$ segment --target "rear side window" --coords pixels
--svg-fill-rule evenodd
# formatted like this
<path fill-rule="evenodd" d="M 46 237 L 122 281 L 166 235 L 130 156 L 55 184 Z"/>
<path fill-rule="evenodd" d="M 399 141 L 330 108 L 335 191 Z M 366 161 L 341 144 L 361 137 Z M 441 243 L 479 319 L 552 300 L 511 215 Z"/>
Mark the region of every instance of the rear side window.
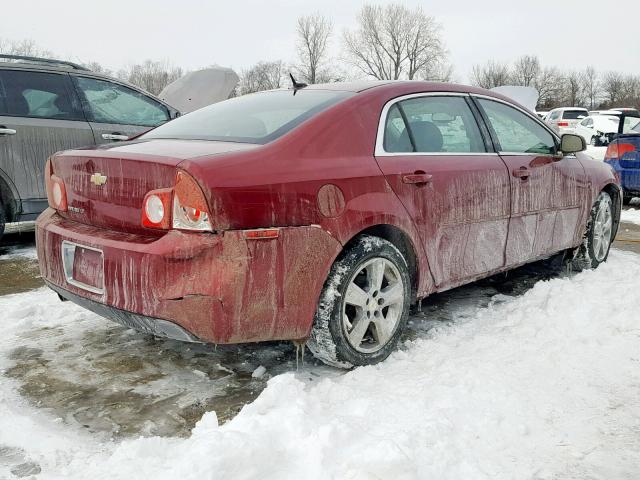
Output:
<path fill-rule="evenodd" d="M 478 99 L 497 137 L 501 152 L 510 153 L 555 154 L 556 150 L 554 137 L 534 119 L 514 108 L 499 102 L 483 99 Z"/>
<path fill-rule="evenodd" d="M 578 110 L 565 110 L 563 113 L 563 119 L 568 119 L 572 120 L 584 118 L 584 117 L 588 116 L 588 112 L 585 110 L 586 111 Z"/>
<path fill-rule="evenodd" d="M 200 109 L 178 118 L 146 134 L 141 138 L 193 139 L 263 144 L 280 137 L 311 117 L 344 99 L 353 96 L 352 92 L 305 89 L 295 92 L 288 90 L 277 90 L 246 95 L 221 102 Z"/>
<path fill-rule="evenodd" d="M 84 98 L 85 108 L 89 120 L 97 123 L 120 124 L 155 127 L 169 120 L 169 112 L 165 106 L 140 92 L 113 82 L 86 77 L 75 77 L 74 81 Z"/>
<path fill-rule="evenodd" d="M 448 153 L 479 153 L 487 151 L 478 126 L 472 113 L 464 98 L 455 96 L 424 96 L 405 100 L 393 105 L 389 110 L 386 121 L 385 130 L 384 147 L 386 152 Z"/>
<path fill-rule="evenodd" d="M 58 74 L 24 71 L 16 71 L 2 70 L 0 74 L 0 112 L 10 116 L 68 120 L 84 120 L 78 100 L 74 93 L 68 74 Z"/>

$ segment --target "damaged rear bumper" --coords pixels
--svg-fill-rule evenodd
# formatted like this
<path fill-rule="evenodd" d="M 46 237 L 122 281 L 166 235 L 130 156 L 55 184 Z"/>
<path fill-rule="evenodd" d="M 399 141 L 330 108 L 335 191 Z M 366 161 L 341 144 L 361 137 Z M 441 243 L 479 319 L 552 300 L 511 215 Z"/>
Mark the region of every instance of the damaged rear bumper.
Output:
<path fill-rule="evenodd" d="M 192 341 L 219 343 L 235 343 L 306 338 L 310 331 L 319 295 L 331 264 L 341 249 L 341 244 L 321 228 L 309 226 L 281 228 L 278 238 L 262 240 L 247 240 L 242 231 L 229 231 L 219 234 L 170 231 L 160 236 L 130 234 L 93 227 L 62 218 L 54 210 L 48 209 L 39 218 L 36 225 L 36 240 L 41 273 L 47 284 L 62 296 L 101 315 L 129 326 L 155 334 Z M 71 243 L 101 252 L 103 269 L 99 276 L 103 288 L 91 291 L 73 282 L 69 282 L 61 252 L 63 243 Z"/>
<path fill-rule="evenodd" d="M 132 329 L 157 336 L 167 338 L 188 342 L 201 343 L 202 341 L 183 328 L 176 324 L 169 321 L 137 314 L 112 307 L 72 293 L 48 282 L 46 282 L 48 286 L 58 294 L 62 300 L 69 300 L 96 314 Z"/>

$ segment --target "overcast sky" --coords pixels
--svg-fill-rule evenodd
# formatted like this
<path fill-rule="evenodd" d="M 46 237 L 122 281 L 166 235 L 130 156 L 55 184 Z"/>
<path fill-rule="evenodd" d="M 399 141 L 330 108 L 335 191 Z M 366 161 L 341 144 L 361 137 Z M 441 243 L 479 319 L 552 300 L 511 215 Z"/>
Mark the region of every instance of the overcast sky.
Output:
<path fill-rule="evenodd" d="M 390 3 L 383 0 L 372 2 L 357 0 L 226 0 L 111 0 L 98 2 L 93 0 L 20 0 L 12 3 L 7 0 L 0 29 L 0 37 L 7 39 L 29 38 L 59 55 L 82 61 L 97 61 L 114 70 L 147 59 L 165 59 L 190 70 L 215 63 L 240 70 L 260 60 L 295 60 L 295 27 L 297 17 L 317 11 L 334 20 L 333 50 L 338 53 L 343 30 L 354 26 L 357 13 L 364 3 Z M 466 81 L 472 65 L 491 59 L 509 61 L 525 53 L 538 55 L 543 63 L 576 70 L 592 64 L 600 71 L 613 69 L 640 74 L 640 1 L 630 0 L 608 2 L 589 0 L 538 0 L 530 1 L 484 0 L 404 1 L 398 2 L 411 7 L 420 6 L 442 24 L 443 34 L 458 81 Z"/>

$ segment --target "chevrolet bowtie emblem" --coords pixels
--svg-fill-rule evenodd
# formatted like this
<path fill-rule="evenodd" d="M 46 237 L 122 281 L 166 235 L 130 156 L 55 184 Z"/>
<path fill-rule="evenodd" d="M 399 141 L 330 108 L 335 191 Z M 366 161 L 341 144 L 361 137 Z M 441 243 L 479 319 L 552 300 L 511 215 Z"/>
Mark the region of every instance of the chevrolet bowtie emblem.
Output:
<path fill-rule="evenodd" d="M 90 181 L 97 186 L 101 186 L 105 184 L 107 181 L 107 176 L 105 176 L 100 173 L 95 173 L 91 175 Z"/>

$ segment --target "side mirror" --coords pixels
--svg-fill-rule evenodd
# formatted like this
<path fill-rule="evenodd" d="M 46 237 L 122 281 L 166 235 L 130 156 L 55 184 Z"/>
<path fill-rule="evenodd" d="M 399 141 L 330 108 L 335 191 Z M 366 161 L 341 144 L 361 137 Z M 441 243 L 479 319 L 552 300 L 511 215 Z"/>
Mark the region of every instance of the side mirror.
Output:
<path fill-rule="evenodd" d="M 586 141 L 582 136 L 573 134 L 563 134 L 561 138 L 561 143 L 560 148 L 561 152 L 565 155 L 571 154 L 579 152 L 586 150 Z"/>

